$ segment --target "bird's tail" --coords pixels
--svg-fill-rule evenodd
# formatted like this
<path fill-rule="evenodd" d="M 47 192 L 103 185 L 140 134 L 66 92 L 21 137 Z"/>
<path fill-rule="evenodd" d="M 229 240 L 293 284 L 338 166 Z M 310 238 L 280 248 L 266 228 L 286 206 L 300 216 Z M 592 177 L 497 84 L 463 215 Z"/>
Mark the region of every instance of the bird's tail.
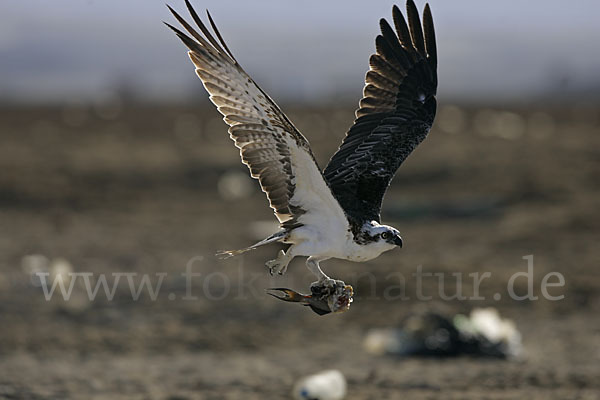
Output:
<path fill-rule="evenodd" d="M 216 253 L 216 256 L 222 259 L 225 259 L 239 255 L 248 251 L 256 249 L 258 247 L 271 243 L 280 241 L 286 237 L 288 233 L 286 230 L 282 230 L 248 247 L 242 249 L 236 250 L 221 250 Z"/>

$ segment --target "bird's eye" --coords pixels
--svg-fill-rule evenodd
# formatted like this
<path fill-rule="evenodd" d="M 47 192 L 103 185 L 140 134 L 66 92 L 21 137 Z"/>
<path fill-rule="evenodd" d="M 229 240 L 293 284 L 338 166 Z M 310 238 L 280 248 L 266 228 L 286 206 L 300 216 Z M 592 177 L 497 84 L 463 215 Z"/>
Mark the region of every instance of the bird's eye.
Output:
<path fill-rule="evenodd" d="M 383 232 L 381 235 L 382 239 L 388 239 L 390 236 L 389 232 Z"/>

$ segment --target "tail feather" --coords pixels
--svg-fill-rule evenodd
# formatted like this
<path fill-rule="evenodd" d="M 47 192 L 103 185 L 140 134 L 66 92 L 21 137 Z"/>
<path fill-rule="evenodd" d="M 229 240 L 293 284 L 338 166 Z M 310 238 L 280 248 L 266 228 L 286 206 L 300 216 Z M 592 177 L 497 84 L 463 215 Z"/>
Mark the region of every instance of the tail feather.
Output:
<path fill-rule="evenodd" d="M 286 237 L 288 232 L 286 230 L 282 230 L 248 247 L 242 249 L 236 250 L 221 250 L 216 253 L 216 256 L 221 259 L 227 259 L 255 249 L 258 247 L 271 243 L 280 241 Z"/>

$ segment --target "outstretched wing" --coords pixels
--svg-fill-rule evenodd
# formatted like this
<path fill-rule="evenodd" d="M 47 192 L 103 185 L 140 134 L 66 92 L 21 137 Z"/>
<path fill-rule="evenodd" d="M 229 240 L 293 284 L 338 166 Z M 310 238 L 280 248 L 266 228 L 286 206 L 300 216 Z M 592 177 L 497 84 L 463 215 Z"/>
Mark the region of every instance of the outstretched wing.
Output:
<path fill-rule="evenodd" d="M 259 180 L 262 190 L 267 194 L 270 204 L 283 228 L 288 229 L 311 223 L 331 224 L 342 229 L 348 224 L 345 214 L 328 187 L 310 149 L 308 141 L 293 125 L 275 103 L 245 72 L 228 49 L 209 14 L 209 21 L 218 39 L 214 38 L 195 12 L 190 3 L 186 0 L 187 8 L 203 35 L 199 33 L 170 7 L 171 11 L 191 37 L 171 25 L 167 24 L 190 50 L 188 53 L 204 86 L 209 93 L 211 101 L 215 104 L 229 126 L 229 134 L 240 151 L 242 162 L 248 166 L 252 177 Z"/>
<path fill-rule="evenodd" d="M 337 152 L 332 157 L 323 173 L 331 189 L 348 216 L 359 223 L 374 220 L 379 221 L 382 199 L 397 169 L 408 156 L 424 139 L 432 126 L 436 110 L 437 62 L 435 35 L 429 4 L 425 6 L 422 29 L 417 10 L 412 0 L 407 1 L 408 26 L 398 7 L 393 6 L 393 18 L 396 34 L 385 19 L 380 20 L 381 35 L 376 37 L 376 53 L 370 56 L 370 69 L 366 75 L 366 84 L 354 124 L 350 129 Z"/>

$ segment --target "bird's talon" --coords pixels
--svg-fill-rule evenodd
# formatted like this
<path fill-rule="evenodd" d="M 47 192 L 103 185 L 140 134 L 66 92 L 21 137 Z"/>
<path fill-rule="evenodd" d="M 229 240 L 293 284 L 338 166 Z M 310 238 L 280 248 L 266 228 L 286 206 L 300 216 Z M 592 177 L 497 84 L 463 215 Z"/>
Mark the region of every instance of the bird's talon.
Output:
<path fill-rule="evenodd" d="M 337 286 L 342 286 L 340 287 L 346 286 L 344 282 L 339 280 L 335 280 L 327 277 L 321 280 L 314 282 L 310 285 L 311 293 L 314 295 L 321 295 L 334 292 Z"/>
<path fill-rule="evenodd" d="M 286 259 L 286 254 L 283 250 L 279 250 L 278 254 L 276 259 L 267 261 L 265 264 L 269 271 L 272 277 L 276 272 L 278 275 L 282 275 L 286 272 L 288 263 L 289 263 L 289 259 Z"/>

